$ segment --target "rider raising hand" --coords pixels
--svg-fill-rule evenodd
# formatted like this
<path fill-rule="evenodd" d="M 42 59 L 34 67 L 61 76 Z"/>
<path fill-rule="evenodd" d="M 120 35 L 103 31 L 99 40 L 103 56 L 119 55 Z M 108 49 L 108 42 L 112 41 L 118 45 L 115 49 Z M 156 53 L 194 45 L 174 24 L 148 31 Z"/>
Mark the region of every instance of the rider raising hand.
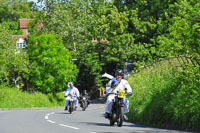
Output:
<path fill-rule="evenodd" d="M 122 90 L 126 90 L 127 94 L 127 95 L 131 96 L 132 94 L 132 89 L 129 84 L 127 80 L 123 79 L 123 71 L 121 69 L 117 69 L 116 72 L 116 78 L 111 79 L 108 83 L 107 87 L 106 88 L 106 94 L 108 95 L 106 104 L 105 113 L 106 111 L 105 116 L 105 118 L 109 118 L 111 112 L 113 100 L 115 96 L 114 93 L 117 93 L 117 91 Z M 129 108 L 129 102 L 127 98 L 125 96 L 124 101 L 125 104 L 124 109 L 124 113 L 130 112 L 129 111 L 128 106 Z M 127 116 L 125 116 L 126 118 L 124 119 L 127 119 Z"/>

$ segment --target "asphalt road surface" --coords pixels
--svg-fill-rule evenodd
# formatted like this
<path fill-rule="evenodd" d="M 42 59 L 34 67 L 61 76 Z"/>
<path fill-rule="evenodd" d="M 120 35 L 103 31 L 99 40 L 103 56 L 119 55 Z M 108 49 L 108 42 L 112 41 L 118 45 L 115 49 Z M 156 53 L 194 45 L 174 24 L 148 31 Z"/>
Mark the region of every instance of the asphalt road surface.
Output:
<path fill-rule="evenodd" d="M 161 129 L 148 127 L 127 122 L 124 122 L 122 127 L 110 126 L 108 119 L 105 119 L 103 113 L 104 115 L 105 104 L 90 104 L 86 111 L 82 111 L 80 106 L 77 111 L 73 112 L 70 114 L 66 111 L 64 111 L 64 107 L 55 109 L 31 109 L 9 110 L 0 110 L 0 133 L 148 133 L 161 132 L 178 133 L 182 131 Z"/>

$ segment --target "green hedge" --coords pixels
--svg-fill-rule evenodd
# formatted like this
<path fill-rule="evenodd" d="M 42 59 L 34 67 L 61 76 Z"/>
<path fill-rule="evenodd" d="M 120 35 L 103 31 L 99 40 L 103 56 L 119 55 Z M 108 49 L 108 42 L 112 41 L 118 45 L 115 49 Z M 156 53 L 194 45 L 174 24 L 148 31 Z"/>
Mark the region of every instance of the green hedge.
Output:
<path fill-rule="evenodd" d="M 36 92 L 32 94 L 18 90 L 15 88 L 11 88 L 0 86 L 0 108 L 29 108 L 46 107 L 53 107 L 64 106 L 64 94 L 62 93 L 57 93 L 56 95 L 48 94 L 50 95 L 45 95 L 41 93 L 37 92 Z"/>
<path fill-rule="evenodd" d="M 158 66 L 155 68 L 146 69 L 139 73 L 133 75 L 128 79 L 133 89 L 133 96 L 129 98 L 130 102 L 130 111 L 128 114 L 130 121 L 142 124 L 152 125 L 158 127 L 162 127 L 175 129 L 190 130 L 200 131 L 200 126 L 199 128 L 200 122 L 200 67 L 196 67 L 188 66 L 184 68 L 178 68 L 166 65 L 162 66 Z"/>

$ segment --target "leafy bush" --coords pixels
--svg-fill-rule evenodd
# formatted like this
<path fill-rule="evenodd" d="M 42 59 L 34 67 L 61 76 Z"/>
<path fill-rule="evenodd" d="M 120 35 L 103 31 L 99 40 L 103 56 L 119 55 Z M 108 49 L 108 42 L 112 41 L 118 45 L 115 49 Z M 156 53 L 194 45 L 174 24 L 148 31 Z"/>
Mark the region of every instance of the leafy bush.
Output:
<path fill-rule="evenodd" d="M 31 62 L 30 70 L 31 74 L 31 76 L 30 74 L 31 80 L 30 81 L 33 89 L 34 87 L 36 91 L 39 91 L 45 93 L 54 93 L 62 91 L 67 85 L 67 82 L 71 81 L 75 81 L 78 73 L 78 70 L 73 62 L 71 62 L 72 58 L 70 53 L 68 49 L 65 49 L 61 39 L 57 39 L 57 36 L 53 34 L 44 34 L 42 35 L 37 37 L 33 35 L 29 39 L 28 51 Z"/>
<path fill-rule="evenodd" d="M 200 105 L 199 101 L 200 97 L 200 71 L 199 67 L 194 68 L 190 66 L 183 68 L 176 69 L 178 68 L 168 66 L 167 64 L 163 66 L 158 66 L 153 69 L 147 69 L 136 75 L 131 75 L 133 76 L 128 79 L 133 89 L 133 97 L 130 98 L 130 110 L 129 114 L 130 120 L 135 122 L 154 125 L 162 127 L 168 127 L 172 128 L 185 129 L 200 130 L 198 126 L 200 121 Z"/>
<path fill-rule="evenodd" d="M 173 114 L 172 120 L 173 122 L 188 128 L 194 129 L 198 129 L 200 130 L 199 126 L 200 124 L 200 100 L 199 102 L 200 96 L 200 67 L 193 67 L 189 66 L 182 69 L 181 69 L 177 75 L 178 91 L 177 91 L 176 95 L 173 95 L 173 99 L 171 100 L 169 105 L 168 108 Z"/>

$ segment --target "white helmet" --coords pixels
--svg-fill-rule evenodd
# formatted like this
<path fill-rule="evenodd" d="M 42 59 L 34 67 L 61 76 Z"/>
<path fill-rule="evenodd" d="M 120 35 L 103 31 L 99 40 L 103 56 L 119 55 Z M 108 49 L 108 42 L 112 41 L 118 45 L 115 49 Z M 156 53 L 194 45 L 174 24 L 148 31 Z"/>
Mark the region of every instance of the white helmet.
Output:
<path fill-rule="evenodd" d="M 68 82 L 68 87 L 71 87 L 69 86 L 74 84 L 72 82 Z"/>

